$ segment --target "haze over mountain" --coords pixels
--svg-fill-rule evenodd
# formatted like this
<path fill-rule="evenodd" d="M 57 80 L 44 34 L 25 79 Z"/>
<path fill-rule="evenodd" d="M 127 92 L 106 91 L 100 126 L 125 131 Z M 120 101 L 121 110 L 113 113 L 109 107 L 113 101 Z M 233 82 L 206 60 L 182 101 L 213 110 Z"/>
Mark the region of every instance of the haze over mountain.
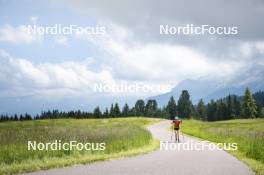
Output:
<path fill-rule="evenodd" d="M 189 91 L 192 101 L 195 105 L 201 98 L 206 102 L 210 101 L 212 99 L 217 99 L 226 96 L 230 94 L 242 95 L 244 92 L 246 87 L 248 87 L 254 92 L 261 90 L 264 90 L 264 65 L 259 64 L 257 65 L 251 66 L 246 70 L 242 70 L 236 74 L 231 78 L 218 78 L 210 76 L 203 77 L 196 79 L 186 79 L 182 81 L 169 92 L 161 95 L 150 97 L 147 99 L 156 99 L 160 106 L 166 105 L 170 97 L 174 96 L 177 100 L 182 90 L 185 89 Z"/>

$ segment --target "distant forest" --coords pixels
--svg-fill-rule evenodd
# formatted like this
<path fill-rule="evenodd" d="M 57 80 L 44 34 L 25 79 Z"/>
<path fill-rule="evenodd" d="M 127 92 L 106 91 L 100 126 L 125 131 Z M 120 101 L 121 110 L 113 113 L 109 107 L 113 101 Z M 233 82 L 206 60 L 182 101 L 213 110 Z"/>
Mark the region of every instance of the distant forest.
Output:
<path fill-rule="evenodd" d="M 158 107 L 157 101 L 152 99 L 151 99 L 146 102 L 142 99 L 137 100 L 134 106 L 130 108 L 126 103 L 121 109 L 118 103 L 115 103 L 110 106 L 110 108 L 107 108 L 102 111 L 99 107 L 96 107 L 93 112 L 86 112 L 78 110 L 74 111 L 65 112 L 57 110 L 52 110 L 44 111 L 37 115 L 33 116 L 29 114 L 19 115 L 16 114 L 12 115 L 6 115 L 2 114 L 0 117 L 0 122 L 7 121 L 16 121 L 35 120 L 48 119 L 71 118 L 79 119 L 98 118 L 113 118 L 120 117 L 137 116 L 152 117 L 172 119 L 176 116 L 187 119 L 192 118 L 201 120 L 206 121 L 213 121 L 234 119 L 241 118 L 256 118 L 264 116 L 264 92 L 260 91 L 252 94 L 248 88 L 245 91 L 244 96 L 230 95 L 220 99 L 216 100 L 211 100 L 209 103 L 205 104 L 202 99 L 197 104 L 193 105 L 189 94 L 187 90 L 183 90 L 177 102 L 175 100 L 173 95 L 169 100 L 167 105 L 162 107 Z"/>

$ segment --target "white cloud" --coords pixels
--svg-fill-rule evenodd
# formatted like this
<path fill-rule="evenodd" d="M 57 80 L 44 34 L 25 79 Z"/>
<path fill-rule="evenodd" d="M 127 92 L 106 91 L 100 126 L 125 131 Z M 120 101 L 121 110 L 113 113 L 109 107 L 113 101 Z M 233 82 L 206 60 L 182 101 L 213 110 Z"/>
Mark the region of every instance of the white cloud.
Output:
<path fill-rule="evenodd" d="M 38 19 L 38 17 L 36 16 L 31 16 L 30 19 L 31 22 L 35 24 L 37 23 Z"/>
<path fill-rule="evenodd" d="M 115 79 L 110 71 L 102 68 L 95 70 L 90 69 L 95 62 L 94 59 L 89 58 L 79 62 L 69 61 L 61 63 L 34 63 L 26 59 L 13 57 L 3 50 L 0 50 L 0 64 L 5 65 L 0 71 L 0 81 L 1 97 L 15 97 L 17 98 L 25 96 L 31 96 L 35 98 L 50 99 L 54 99 L 72 97 L 88 97 L 99 95 L 112 96 L 110 95 L 121 96 L 148 96 L 166 92 L 170 90 L 173 86 L 172 84 L 155 82 L 141 81 L 136 80 L 134 81 Z M 124 84 L 128 87 L 132 87 L 132 90 L 117 90 L 109 91 L 107 90 L 102 92 L 98 91 L 95 91 L 95 85 L 99 85 L 114 86 L 120 88 L 124 88 Z M 139 87 L 139 89 L 135 89 L 135 87 Z"/>
<path fill-rule="evenodd" d="M 262 54 L 264 54 L 264 41 L 260 41 L 262 42 L 256 42 L 255 47 L 256 45 L 257 50 Z"/>
<path fill-rule="evenodd" d="M 160 43 L 162 42 L 157 43 L 141 42 L 135 39 L 135 38 L 130 30 L 123 27 L 112 24 L 106 36 L 100 38 L 78 37 L 76 38 L 88 40 L 93 43 L 98 47 L 102 49 L 111 57 L 111 61 L 107 60 L 105 61 L 111 65 L 107 66 L 112 70 L 116 78 L 123 79 L 130 79 L 135 81 L 139 81 L 168 82 L 178 83 L 181 80 L 188 78 L 196 78 L 202 76 L 211 75 L 221 77 L 229 76 L 242 65 L 231 61 L 222 61 L 219 59 L 210 57 L 197 50 L 190 47 L 174 44 Z"/>
<path fill-rule="evenodd" d="M 158 35 L 158 26 L 161 24 L 169 24 L 173 25 L 182 24 L 208 24 L 216 26 L 224 25 L 231 26 L 237 26 L 241 32 L 239 33 L 239 37 L 223 37 L 226 39 L 250 39 L 248 40 L 264 38 L 263 32 L 264 26 L 261 22 L 264 16 L 264 10 L 263 12 L 264 3 L 260 0 L 256 2 L 255 1 L 243 0 L 239 4 L 234 0 L 232 0 L 227 3 L 221 0 L 217 0 L 213 1 L 209 0 L 203 0 L 203 3 L 196 0 L 170 0 L 156 1 L 152 3 L 148 0 L 140 0 L 126 1 L 114 0 L 110 1 L 100 0 L 95 1 L 93 0 L 53 0 L 53 5 L 62 6 L 66 6 L 67 8 L 71 8 L 82 14 L 87 14 L 90 16 L 95 16 L 102 19 L 109 20 L 114 23 L 125 26 L 137 34 L 137 37 L 141 37 L 141 39 L 151 40 L 156 39 L 163 42 L 165 40 Z M 202 40 L 207 42 L 201 43 L 198 40 L 199 44 L 208 46 L 208 40 Z M 195 42 L 195 38 L 188 42 L 191 46 Z M 117 10 L 117 6 L 122 7 Z M 176 40 L 176 42 L 181 42 L 181 40 Z M 225 41 L 224 46 L 228 45 Z M 223 8 L 226 11 L 223 13 Z M 189 39 L 189 36 L 184 39 Z"/>
<path fill-rule="evenodd" d="M 60 36 L 58 37 L 57 37 L 53 40 L 55 40 L 55 43 L 67 46 L 68 44 L 68 40 L 66 36 Z"/>
<path fill-rule="evenodd" d="M 27 26 L 23 25 L 22 25 L 15 27 L 12 26 L 8 24 L 7 25 L 1 26 L 0 29 L 0 42 L 3 41 L 1 42 L 19 43 L 28 43 L 37 42 L 41 41 L 41 36 L 39 35 L 30 34 L 28 31 Z"/>
<path fill-rule="evenodd" d="M 62 95 L 66 96 L 71 94 L 78 95 L 82 95 L 92 93 L 92 88 L 94 83 L 109 82 L 113 81 L 111 74 L 107 71 L 103 70 L 97 72 L 89 70 L 89 61 L 77 62 L 67 62 L 55 64 L 56 63 L 43 63 L 35 64 L 28 60 L 20 58 L 14 58 L 4 51 L 0 49 L 0 64 L 5 65 L 0 71 L 0 87 L 2 96 L 17 96 L 34 95 L 39 94 L 44 97 L 46 93 L 47 94 L 55 96 Z"/>
<path fill-rule="evenodd" d="M 264 52 L 264 41 L 253 41 L 249 42 L 244 42 L 240 44 L 239 51 L 240 51 L 240 55 L 236 54 L 236 57 L 238 57 L 240 62 L 245 62 L 247 65 L 252 64 L 264 64 L 264 58 L 263 60 Z M 232 52 L 235 53 L 237 52 Z"/>
<path fill-rule="evenodd" d="M 252 56 L 253 52 L 252 47 L 253 49 L 253 45 L 251 43 L 247 42 L 243 43 L 241 43 L 240 50 L 241 56 L 244 58 L 250 58 Z"/>

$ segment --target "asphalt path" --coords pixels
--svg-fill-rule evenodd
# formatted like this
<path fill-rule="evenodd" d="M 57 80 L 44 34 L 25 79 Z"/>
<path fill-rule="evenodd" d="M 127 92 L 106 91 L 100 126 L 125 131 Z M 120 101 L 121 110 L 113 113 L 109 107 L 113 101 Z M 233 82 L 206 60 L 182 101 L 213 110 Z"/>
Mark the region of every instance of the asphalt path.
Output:
<path fill-rule="evenodd" d="M 181 175 L 245 175 L 254 174 L 246 165 L 233 156 L 222 150 L 216 149 L 212 143 L 202 141 L 196 138 L 180 135 L 180 143 L 176 143 L 174 139 L 171 138 L 172 132 L 168 130 L 171 121 L 163 121 L 148 127 L 153 136 L 161 141 L 161 149 L 147 154 L 137 156 L 100 162 L 84 165 L 78 165 L 70 167 L 53 169 L 29 173 L 31 175 L 105 175 L 176 175 L 174 174 Z M 201 145 L 205 145 L 203 151 Z M 196 145 L 196 148 L 193 146 Z"/>

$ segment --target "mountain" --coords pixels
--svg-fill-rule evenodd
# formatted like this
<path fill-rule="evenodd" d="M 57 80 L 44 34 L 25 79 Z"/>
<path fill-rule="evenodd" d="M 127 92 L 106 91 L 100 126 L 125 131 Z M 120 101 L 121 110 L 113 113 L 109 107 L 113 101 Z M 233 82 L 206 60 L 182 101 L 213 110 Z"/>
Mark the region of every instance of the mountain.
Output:
<path fill-rule="evenodd" d="M 253 93 L 260 90 L 264 90 L 264 65 L 255 65 L 250 67 L 246 69 L 241 69 L 240 72 L 236 72 L 232 77 L 222 78 L 218 78 L 210 76 L 204 77 L 197 79 L 187 79 L 182 81 L 168 93 L 163 94 L 147 98 L 148 99 L 156 99 L 159 105 L 162 106 L 166 105 L 170 97 L 174 96 L 176 100 L 178 99 L 180 94 L 183 89 L 188 90 L 190 94 L 192 102 L 195 104 L 202 98 L 206 103 L 212 99 L 216 99 L 224 97 L 230 94 L 242 95 L 244 92 L 246 87 L 250 88 Z"/>

